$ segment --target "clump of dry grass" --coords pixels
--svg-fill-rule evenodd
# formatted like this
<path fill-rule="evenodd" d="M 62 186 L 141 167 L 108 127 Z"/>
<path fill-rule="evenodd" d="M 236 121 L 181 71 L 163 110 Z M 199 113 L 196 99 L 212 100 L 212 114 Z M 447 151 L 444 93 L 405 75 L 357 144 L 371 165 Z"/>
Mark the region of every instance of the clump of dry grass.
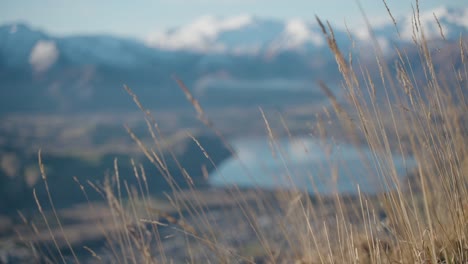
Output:
<path fill-rule="evenodd" d="M 257 188 L 243 190 L 235 186 L 217 191 L 198 191 L 189 174 L 185 174 L 190 189 L 183 191 L 173 179 L 165 161 L 168 154 L 175 158 L 175 153 L 160 151 L 165 139 L 153 115 L 143 107 L 130 89 L 126 89 L 144 114 L 154 145 L 146 147 L 128 127 L 129 133 L 147 157 L 171 186 L 173 192 L 165 196 L 171 210 L 154 204 L 150 196 L 144 167 L 133 163 L 138 185 L 133 187 L 120 180 L 116 160 L 114 174 L 103 186 L 90 185 L 108 201 L 113 228 L 101 227 L 109 247 L 108 258 L 110 262 L 133 263 L 213 262 L 218 263 L 464 263 L 468 261 L 468 188 L 467 107 L 465 98 L 467 74 L 465 53 L 466 45 L 461 37 L 459 43 L 461 67 L 454 69 L 454 87 L 446 86 L 442 79 L 450 77 L 437 75 L 433 59 L 433 53 L 424 35 L 424 30 L 419 20 L 419 7 L 416 1 L 413 40 L 419 54 L 421 71 L 425 73 L 426 79 L 415 79 L 413 65 L 405 51 L 397 49 L 394 74 L 385 63 L 376 43 L 376 63 L 380 79 L 373 79 L 366 68 L 350 54 L 346 56 L 339 48 L 331 26 L 317 18 L 342 75 L 348 102 L 339 102 L 324 82 L 319 85 L 332 102 L 334 115 L 327 109 L 318 121 L 336 116 L 349 139 L 354 140 L 357 147 L 364 145 L 372 150 L 374 163 L 387 191 L 375 195 L 363 194 L 357 185 L 357 195 L 308 195 L 298 186 L 292 190 L 264 191 Z M 402 180 L 396 172 L 394 154 L 414 157 L 418 164 L 409 177 Z M 222 137 L 183 82 L 176 80 L 195 109 L 200 120 Z M 260 109 L 270 141 L 275 150 L 281 149 L 264 111 Z M 325 122 L 318 122 L 315 128 L 323 137 L 327 134 Z M 90 254 L 98 261 L 104 261 L 100 254 L 87 246 Z M 274 153 L 287 168 L 287 158 L 280 152 Z M 185 247 L 176 249 L 170 247 L 174 240 Z M 197 143 L 207 159 L 213 163 L 208 153 Z M 397 30 L 397 23 L 385 2 L 390 16 Z M 236 155 L 224 138 L 222 138 L 227 147 Z M 128 194 L 128 199 L 122 199 L 122 193 Z M 184 171 L 182 164 L 178 164 L 180 170 Z M 79 183 L 86 197 L 85 188 Z"/>
<path fill-rule="evenodd" d="M 381 172 L 388 186 L 396 186 L 394 190 L 382 196 L 378 201 L 383 206 L 389 221 L 388 225 L 392 238 L 388 244 L 392 254 L 384 254 L 374 242 L 376 238 L 366 231 L 368 245 L 365 250 L 371 257 L 371 263 L 393 261 L 408 263 L 437 263 L 441 262 L 460 263 L 467 261 L 466 240 L 467 231 L 466 210 L 467 172 L 462 165 L 467 159 L 465 117 L 467 109 L 464 97 L 467 89 L 464 81 L 468 77 L 464 69 L 458 69 L 458 89 L 444 86 L 441 79 L 447 77 L 438 75 L 432 58 L 433 54 L 424 35 L 424 30 L 419 20 L 419 11 L 414 14 L 415 31 L 413 38 L 421 59 L 420 66 L 426 74 L 426 80 L 415 80 L 408 55 L 401 50 L 395 50 L 399 56 L 395 62 L 396 68 L 396 76 L 392 76 L 388 66 L 381 63 L 382 59 L 377 47 L 376 54 L 377 64 L 380 70 L 382 88 L 385 95 L 383 103 L 375 97 L 377 79 L 372 81 L 365 70 L 355 70 L 354 67 L 362 69 L 361 65 L 354 65 L 347 61 L 337 45 L 331 28 L 326 29 L 322 22 L 317 18 L 327 39 L 344 79 L 344 88 L 348 95 L 351 109 L 358 117 L 350 133 L 357 133 L 364 136 L 366 144 L 376 153 L 384 153 L 377 162 L 383 165 Z M 407 148 L 417 161 L 417 170 L 407 182 L 401 182 L 395 173 L 392 158 L 392 153 L 406 154 Z M 343 113 L 342 109 L 334 107 L 338 117 L 345 122 L 349 122 L 349 115 Z M 460 39 L 461 60 L 464 68 L 464 39 Z M 366 228 L 372 230 L 374 223 L 364 221 Z M 390 120 L 389 124 L 384 124 L 385 120 Z"/>

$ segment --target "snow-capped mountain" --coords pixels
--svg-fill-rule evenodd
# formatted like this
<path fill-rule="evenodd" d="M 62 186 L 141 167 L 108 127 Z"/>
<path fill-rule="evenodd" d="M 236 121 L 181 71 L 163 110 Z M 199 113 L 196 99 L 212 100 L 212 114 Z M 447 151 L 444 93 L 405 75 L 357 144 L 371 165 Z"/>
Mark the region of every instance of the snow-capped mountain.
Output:
<path fill-rule="evenodd" d="M 275 19 L 263 19 L 253 16 L 244 15 L 236 17 L 224 18 L 209 16 L 202 17 L 184 26 L 162 32 L 157 32 L 150 35 L 147 40 L 147 45 L 164 50 L 181 50 L 208 53 L 257 54 L 262 52 L 277 53 L 285 51 L 316 51 L 324 48 L 326 44 L 320 28 L 315 20 L 309 21 L 294 19 L 283 21 Z M 460 37 L 460 33 L 466 33 L 468 29 L 468 8 L 460 9 L 453 9 L 445 7 L 440 7 L 435 9 L 420 13 L 419 20 L 427 39 L 455 39 Z M 419 34 L 419 26 L 415 26 L 414 15 L 410 14 L 403 17 L 396 18 L 397 30 L 390 17 L 373 26 L 373 31 L 379 43 L 383 49 L 389 48 L 391 43 L 413 41 L 413 33 Z M 352 38 L 364 44 L 368 44 L 372 36 L 366 27 L 350 28 Z M 344 27 L 334 27 L 335 36 L 341 46 L 346 48 L 349 41 L 349 37 Z"/>
<path fill-rule="evenodd" d="M 45 41 L 49 40 L 49 36 L 40 31 L 32 30 L 27 26 L 23 24 L 13 24 L 11 25 L 0 26 L 0 55 L 3 63 L 9 66 L 15 67 L 28 63 L 29 57 L 34 47 L 40 40 Z"/>
<path fill-rule="evenodd" d="M 52 53 L 56 53 L 57 60 L 55 62 L 59 62 L 77 65 L 111 65 L 121 67 L 133 67 L 139 64 L 150 63 L 152 59 L 159 57 L 161 52 L 152 48 L 137 40 L 103 35 L 59 37 L 52 36 L 24 24 L 13 24 L 9 25 L 0 26 L 0 55 L 2 59 L 0 63 L 10 67 L 19 67 L 33 62 L 34 53 L 38 54 L 37 58 L 45 57 Z"/>
<path fill-rule="evenodd" d="M 191 51 L 186 49 L 172 50 L 151 47 L 142 42 L 132 39 L 101 35 L 56 37 L 22 24 L 0 25 L 0 113 L 15 111 L 94 111 L 98 109 L 125 109 L 133 106 L 127 95 L 120 89 L 124 83 L 136 88 L 143 101 L 148 100 L 148 104 L 158 107 L 178 107 L 186 105 L 183 94 L 175 86 L 171 76 L 175 73 L 183 77 L 185 82 L 196 90 L 198 97 L 202 101 L 208 88 L 218 87 L 227 80 L 247 80 L 238 83 L 256 84 L 260 80 L 266 80 L 274 78 L 285 80 L 311 77 L 305 73 L 325 71 L 322 76 L 332 75 L 333 70 L 327 71 L 327 61 L 332 62 L 332 57 L 326 59 L 324 55 L 317 56 L 312 64 L 308 58 L 295 53 L 278 54 L 266 58 L 263 53 L 242 55 L 215 52 L 210 54 Z M 261 98 L 258 91 L 245 90 L 242 94 L 233 94 L 228 97 L 234 102 L 245 101 L 246 93 L 252 92 L 250 98 Z M 219 33 L 224 38 L 237 41 L 242 48 L 243 36 L 228 33 Z M 226 102 L 223 93 L 211 93 L 215 98 L 213 102 Z M 239 24 L 232 22 L 223 24 L 223 28 L 233 28 Z M 266 31 L 265 35 L 255 34 L 258 42 L 267 34 L 275 35 Z M 278 96 L 285 98 L 285 91 L 280 91 Z M 209 36 L 214 30 L 202 33 Z M 210 83 L 202 81 L 209 79 Z"/>
<path fill-rule="evenodd" d="M 265 19 L 247 15 L 230 18 L 203 17 L 185 26 L 151 35 L 146 42 L 133 39 L 104 35 L 97 35 L 57 37 L 23 24 L 12 24 L 0 26 L 0 112 L 38 110 L 59 111 L 108 109 L 134 107 L 126 94 L 114 92 L 125 83 L 138 88 L 138 94 L 152 105 L 160 107 L 171 107 L 186 105 L 183 95 L 174 87 L 173 74 L 179 74 L 201 100 L 224 103 L 229 100 L 236 104 L 257 98 L 259 104 L 265 100 L 271 103 L 276 100 L 264 97 L 264 91 L 255 90 L 261 87 L 271 87 L 278 83 L 288 88 L 296 87 L 292 100 L 309 98 L 300 94 L 299 90 L 312 92 L 306 87 L 317 80 L 334 81 L 339 80 L 339 73 L 333 56 L 329 50 L 322 32 L 316 21 Z M 442 39 L 439 24 L 446 39 L 453 44 L 460 36 L 466 34 L 468 27 L 468 9 L 452 9 L 443 7 L 420 14 L 420 19 L 427 40 Z M 394 44 L 412 44 L 414 23 L 412 16 L 397 18 L 398 32 L 390 19 L 375 26 L 373 30 L 378 42 L 392 61 L 391 53 Z M 332 25 L 338 46 L 346 54 L 353 46 L 350 37 L 357 42 L 356 56 L 373 56 L 368 47 L 372 43 L 367 29 L 352 29 L 348 32 Z M 278 89 L 270 89 L 268 94 L 274 97 L 273 90 L 280 99 L 292 95 Z M 446 60 L 439 53 L 440 61 Z M 223 90 L 219 87 L 231 87 Z M 414 58 L 418 59 L 416 50 Z"/>
<path fill-rule="evenodd" d="M 414 38 L 419 39 L 422 31 L 427 40 L 440 40 L 444 38 L 448 40 L 456 40 L 468 32 L 468 8 L 455 9 L 442 6 L 435 9 L 419 13 L 419 18 L 415 18 L 415 14 L 409 14 L 402 17 L 396 18 L 396 28 L 389 16 L 378 23 L 372 25 L 372 30 L 377 40 L 383 49 L 389 48 L 392 43 L 406 43 L 413 42 Z M 367 28 L 356 28 L 351 30 L 356 39 L 363 43 L 371 41 L 371 35 Z"/>
<path fill-rule="evenodd" d="M 180 52 L 188 52 L 204 54 L 265 55 L 273 56 L 286 52 L 306 52 L 310 54 L 322 52 L 328 48 L 320 28 L 315 20 L 307 21 L 300 19 L 291 19 L 284 21 L 276 19 L 265 19 L 248 15 L 235 16 L 237 17 L 223 18 L 204 16 L 184 26 L 166 31 L 150 34 L 145 42 L 132 39 L 101 35 L 61 37 L 54 37 L 23 24 L 15 24 L 0 26 L 0 63 L 10 66 L 18 66 L 40 61 L 43 52 L 57 58 L 49 62 L 50 66 L 57 62 L 76 64 L 96 64 L 113 65 L 125 68 L 151 64 L 157 59 L 166 58 L 173 58 L 174 54 Z M 435 9 L 421 13 L 419 19 L 427 39 L 440 39 L 444 37 L 450 40 L 455 40 L 468 31 L 468 8 L 458 9 L 440 7 Z M 390 50 L 393 43 L 408 43 L 413 41 L 414 32 L 420 30 L 416 25 L 412 14 L 397 19 L 397 30 L 389 17 L 376 25 L 372 29 L 383 51 Z M 350 34 L 344 29 L 333 25 L 339 47 L 346 51 L 351 45 L 350 37 L 363 46 L 369 45 L 371 36 L 367 28 L 350 28 Z M 38 69 L 45 69 L 48 64 L 38 65 Z M 35 56 L 30 55 L 35 51 Z"/>
<path fill-rule="evenodd" d="M 316 22 L 309 22 L 299 19 L 292 19 L 287 21 L 283 21 L 274 19 L 263 19 L 253 16 L 243 15 L 224 19 L 211 16 L 204 16 L 185 26 L 163 32 L 157 32 L 150 35 L 147 40 L 148 45 L 156 48 L 170 50 L 189 50 L 199 52 L 214 52 L 221 53 L 226 52 L 236 54 L 256 54 L 260 52 L 277 52 L 289 50 L 300 49 L 306 47 L 322 48 L 326 45 L 321 31 Z"/>
<path fill-rule="evenodd" d="M 440 7 L 430 11 L 421 13 L 419 19 L 426 38 L 431 39 L 440 39 L 444 37 L 448 39 L 456 39 L 460 37 L 460 34 L 466 33 L 468 26 L 468 8 L 462 9 L 456 9 L 444 7 Z M 401 37 L 408 42 L 412 40 L 414 26 L 411 25 L 415 18 L 412 16 L 406 16 L 401 23 L 400 29 Z"/>

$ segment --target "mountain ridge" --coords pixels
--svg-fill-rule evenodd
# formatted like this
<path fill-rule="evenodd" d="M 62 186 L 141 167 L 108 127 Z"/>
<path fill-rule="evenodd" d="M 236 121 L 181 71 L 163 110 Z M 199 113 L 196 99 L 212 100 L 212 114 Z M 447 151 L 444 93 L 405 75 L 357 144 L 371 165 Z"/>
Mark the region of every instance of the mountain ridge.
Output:
<path fill-rule="evenodd" d="M 237 18 L 220 21 L 206 16 L 193 28 L 203 36 L 195 39 L 202 46 L 218 40 L 226 41 L 225 47 L 213 45 L 213 51 L 183 48 L 177 49 L 156 48 L 136 39 L 106 35 L 53 36 L 24 24 L 11 24 L 0 26 L 0 114 L 21 111 L 57 112 L 135 110 L 134 105 L 122 89 L 122 84 L 129 84 L 149 108 L 174 108 L 187 107 L 184 94 L 177 87 L 171 75 L 178 74 L 193 91 L 195 95 L 205 106 L 216 105 L 243 105 L 248 97 L 254 105 L 271 104 L 276 101 L 286 104 L 309 97 L 311 101 L 321 100 L 319 89 L 314 85 L 318 79 L 337 85 L 340 77 L 334 58 L 327 46 L 320 28 L 312 23 L 301 20 L 277 21 L 245 15 Z M 461 10 L 442 8 L 436 10 L 441 26 L 447 29 L 446 38 L 453 43 L 468 27 L 463 15 L 468 14 L 468 8 Z M 333 31 L 340 48 L 345 54 L 351 51 L 358 57 L 372 56 L 369 47 L 371 42 L 365 34 L 354 31 L 353 39 L 360 39 L 361 49 L 354 49 L 347 32 L 338 28 Z M 395 39 L 396 30 L 392 23 L 378 25 L 374 30 L 377 40 L 391 51 L 394 44 L 410 45 L 412 40 L 403 38 Z M 437 26 L 426 36 L 433 36 L 436 40 L 442 37 Z M 273 88 L 268 90 L 268 96 L 264 96 L 266 87 L 272 84 L 284 84 L 284 89 Z M 190 32 L 181 34 L 178 30 L 169 30 L 167 34 L 177 34 L 192 36 Z M 430 19 L 425 12 L 421 19 L 427 24 Z M 403 36 L 406 29 L 399 29 Z M 189 42 L 183 42 L 182 48 Z M 395 59 L 389 54 L 389 60 Z M 314 32 L 308 31 L 310 26 Z"/>
<path fill-rule="evenodd" d="M 244 52 L 250 54 L 262 51 L 281 51 L 308 46 L 314 48 L 323 48 L 327 44 L 323 41 L 321 29 L 316 21 L 309 21 L 298 18 L 294 18 L 283 20 L 271 18 L 265 19 L 250 15 L 240 15 L 242 16 L 226 17 L 205 16 L 185 25 L 156 33 L 148 38 L 147 43 L 151 46 L 167 50 L 190 50 L 200 52 L 231 52 L 237 54 Z M 441 38 L 439 24 L 444 33 L 444 37 L 451 39 L 459 37 L 458 33 L 468 31 L 468 8 L 458 9 L 442 6 L 436 8 L 420 13 L 420 21 L 426 31 L 427 38 Z M 411 42 L 413 37 L 414 17 L 413 13 L 408 15 L 395 18 L 397 23 L 396 29 L 390 17 L 372 28 L 376 38 L 387 41 L 400 39 L 401 42 Z M 360 41 L 369 41 L 371 37 L 367 27 L 350 28 L 349 33 Z M 232 35 L 243 35 L 247 42 L 251 42 L 249 51 L 244 44 L 244 50 L 232 44 Z M 347 28 L 337 27 L 333 25 L 334 31 L 342 35 L 348 40 Z M 258 33 L 265 34 L 261 32 L 269 32 L 263 38 L 263 42 L 258 40 Z M 283 36 L 287 36 L 290 45 L 280 45 L 284 40 Z"/>

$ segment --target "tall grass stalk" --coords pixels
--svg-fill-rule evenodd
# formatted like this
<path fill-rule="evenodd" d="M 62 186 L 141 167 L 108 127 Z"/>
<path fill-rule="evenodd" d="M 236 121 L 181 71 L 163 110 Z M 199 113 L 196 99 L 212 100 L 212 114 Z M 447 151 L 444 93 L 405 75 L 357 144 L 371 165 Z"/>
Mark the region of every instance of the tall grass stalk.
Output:
<path fill-rule="evenodd" d="M 100 228 L 109 245 L 108 257 L 112 263 L 174 263 L 178 261 L 192 263 L 447 263 L 464 263 L 468 261 L 468 204 L 467 107 L 465 98 L 468 76 L 466 68 L 466 39 L 460 37 L 458 63 L 453 63 L 453 76 L 438 75 L 434 59 L 435 50 L 425 36 L 419 15 L 419 3 L 417 2 L 413 17 L 413 41 L 418 53 L 419 62 L 404 49 L 395 48 L 396 56 L 392 64 L 387 64 L 370 26 L 375 54 L 374 71 L 352 50 L 347 54 L 339 48 L 331 25 L 316 18 L 342 75 L 342 85 L 346 100 L 340 102 L 324 82 L 319 82 L 319 86 L 330 100 L 332 107 L 316 115 L 317 122 L 310 132 L 328 140 L 329 129 L 340 129 L 345 132 L 336 141 L 352 141 L 358 149 L 364 146 L 372 151 L 372 157 L 363 161 L 370 167 L 375 167 L 382 186 L 382 192 L 375 194 L 364 193 L 358 185 L 355 195 L 340 194 L 337 188 L 328 195 L 306 193 L 303 186 L 294 186 L 286 190 L 266 191 L 257 186 L 247 190 L 237 187 L 199 191 L 172 149 L 164 149 L 168 139 L 161 131 L 155 118 L 140 102 L 130 88 L 124 87 L 142 112 L 154 144 L 150 146 L 144 144 L 130 128 L 125 128 L 144 154 L 170 185 L 172 192 L 165 195 L 171 210 L 160 208 L 150 195 L 150 188 L 144 168 L 131 160 L 138 186 L 131 186 L 120 179 L 117 159 L 113 175 L 102 185 L 88 184 L 107 200 L 112 216 L 112 228 L 104 225 Z M 269 122 L 268 113 L 259 109 L 272 150 L 272 155 L 277 157 L 288 173 L 288 182 L 293 183 L 295 175 L 289 167 L 289 160 Z M 183 82 L 175 78 L 203 124 L 217 134 L 236 159 L 236 154 Z M 403 179 L 397 172 L 394 155 L 416 159 L 416 168 Z M 181 188 L 168 168 L 167 159 L 173 159 L 188 183 L 188 189 Z M 208 153 L 192 133 L 186 134 L 195 142 L 211 165 L 216 166 Z M 86 249 L 96 260 L 105 261 L 97 250 L 87 246 Z M 336 184 L 340 178 L 337 167 L 327 178 Z M 385 6 L 399 36 L 398 24 L 385 1 Z M 294 139 L 287 125 L 287 120 L 279 116 L 290 139 Z M 183 250 L 171 249 L 171 240 L 184 245 Z M 440 23 L 435 16 L 442 38 L 446 39 Z M 39 211 L 47 220 L 38 201 Z M 175 250 L 181 255 L 170 255 Z M 338 166 L 330 160 L 329 166 Z M 67 245 L 73 251 L 72 245 L 67 241 Z M 74 261 L 80 262 L 74 253 Z M 86 197 L 84 187 L 79 183 Z"/>

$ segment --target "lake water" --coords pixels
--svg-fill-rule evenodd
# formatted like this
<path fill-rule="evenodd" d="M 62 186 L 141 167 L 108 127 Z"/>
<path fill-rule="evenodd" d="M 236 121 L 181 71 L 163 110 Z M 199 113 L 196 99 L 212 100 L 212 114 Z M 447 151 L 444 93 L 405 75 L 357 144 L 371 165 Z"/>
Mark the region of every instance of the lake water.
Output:
<path fill-rule="evenodd" d="M 210 176 L 210 184 L 217 186 L 237 185 L 243 187 L 258 187 L 270 189 L 285 188 L 295 188 L 312 193 L 328 194 L 337 191 L 341 193 L 356 193 L 358 184 L 362 192 L 373 193 L 386 189 L 392 188 L 393 183 L 383 180 L 388 179 L 390 175 L 397 175 L 401 179 L 414 167 L 415 162 L 412 158 L 393 155 L 392 159 L 385 159 L 390 155 L 376 155 L 367 148 L 357 149 L 352 145 L 341 143 L 323 142 L 310 138 L 283 139 L 277 140 L 273 143 L 266 138 L 241 138 L 231 142 L 238 156 L 232 157 L 221 164 Z"/>

